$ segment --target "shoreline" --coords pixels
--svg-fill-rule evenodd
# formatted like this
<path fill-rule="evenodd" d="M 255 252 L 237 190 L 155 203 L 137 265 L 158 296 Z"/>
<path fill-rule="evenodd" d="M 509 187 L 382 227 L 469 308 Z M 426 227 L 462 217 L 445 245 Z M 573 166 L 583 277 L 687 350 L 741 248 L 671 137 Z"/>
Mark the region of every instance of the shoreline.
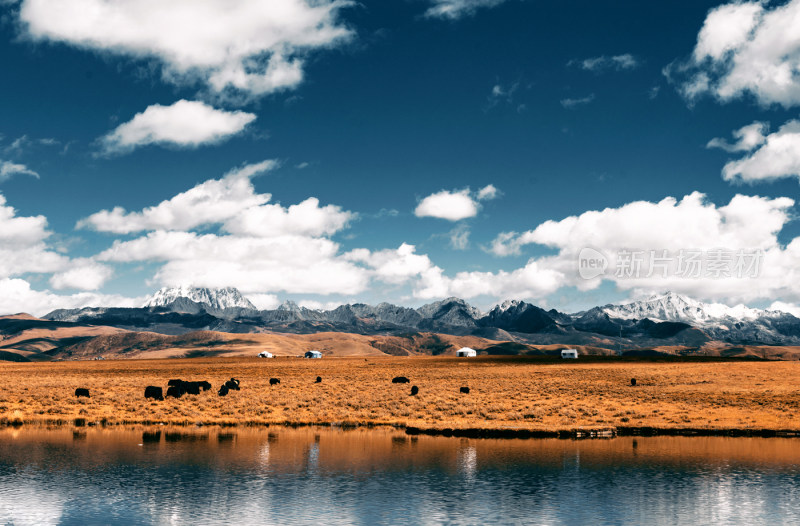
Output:
<path fill-rule="evenodd" d="M 86 427 L 108 429 L 132 427 L 171 427 L 187 429 L 194 428 L 198 430 L 209 427 L 236 429 L 267 429 L 273 427 L 294 429 L 315 427 L 345 430 L 368 429 L 394 429 L 403 431 L 406 435 L 413 436 L 425 435 L 443 437 L 485 439 L 561 439 L 566 440 L 611 439 L 619 437 L 736 437 L 763 438 L 800 438 L 800 429 L 772 428 L 670 428 L 646 426 L 626 426 L 592 429 L 583 428 L 554 430 L 513 428 L 443 428 L 421 427 L 373 422 L 360 423 L 350 422 L 250 422 L 246 421 L 234 423 L 206 422 L 160 422 L 143 420 L 139 421 L 105 422 L 76 419 L 71 422 L 60 419 L 45 419 L 25 422 L 0 420 L 0 428 L 34 428 L 81 429 Z"/>

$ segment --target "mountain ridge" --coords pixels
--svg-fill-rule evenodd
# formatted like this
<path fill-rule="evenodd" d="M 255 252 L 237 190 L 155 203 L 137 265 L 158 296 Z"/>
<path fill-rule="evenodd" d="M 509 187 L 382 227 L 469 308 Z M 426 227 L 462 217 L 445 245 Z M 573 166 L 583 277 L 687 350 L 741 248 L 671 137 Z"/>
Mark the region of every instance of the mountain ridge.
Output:
<path fill-rule="evenodd" d="M 628 346 L 701 344 L 716 340 L 733 344 L 800 345 L 800 320 L 789 313 L 704 303 L 679 294 L 669 293 L 618 305 L 610 304 L 571 314 L 548 310 L 520 300 L 506 300 L 485 313 L 459 298 L 453 297 L 433 302 L 414 309 L 383 302 L 375 306 L 359 303 L 342 305 L 330 310 L 307 309 L 289 300 L 272 310 L 260 310 L 243 306 L 251 303 L 235 289 L 208 289 L 182 288 L 156 293 L 157 301 L 147 301 L 150 306 L 139 308 L 90 308 L 54 311 L 43 317 L 48 320 L 86 324 L 105 325 L 124 329 L 176 335 L 198 330 L 238 333 L 277 332 L 303 334 L 326 332 L 344 332 L 367 335 L 394 335 L 423 332 L 513 340 L 521 343 L 585 345 L 609 345 L 620 348 Z M 201 302 L 178 294 L 185 290 Z"/>

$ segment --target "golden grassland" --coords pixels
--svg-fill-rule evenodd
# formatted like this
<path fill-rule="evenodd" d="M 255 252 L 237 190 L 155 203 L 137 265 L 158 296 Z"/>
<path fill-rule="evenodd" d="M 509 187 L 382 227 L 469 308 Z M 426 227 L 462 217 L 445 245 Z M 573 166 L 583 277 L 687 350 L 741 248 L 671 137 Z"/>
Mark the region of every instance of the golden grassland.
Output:
<path fill-rule="evenodd" d="M 285 424 L 391 425 L 435 430 L 454 429 L 565 431 L 650 427 L 659 429 L 742 430 L 800 430 L 800 362 L 710 362 L 582 361 L 566 363 L 515 358 L 351 357 L 316 360 L 295 359 L 217 358 L 157 360 L 121 360 L 32 363 L 0 363 L 0 423 L 101 424 L 246 425 Z M 159 402 L 143 399 L 145 385 L 165 387 L 169 378 L 210 381 L 214 390 Z M 231 376 L 241 380 L 241 390 L 220 398 L 215 390 Z M 80 386 L 90 389 L 91 398 L 76 398 L 73 391 Z M 412 384 L 392 384 L 391 378 L 402 375 L 410 378 Z M 409 396 L 411 385 L 419 386 L 419 395 Z M 281 379 L 279 386 L 269 386 L 272 377 Z M 469 395 L 458 392 L 461 386 L 471 387 Z M 636 378 L 637 386 L 631 387 L 630 378 Z M 323 383 L 313 383 L 319 374 Z"/>

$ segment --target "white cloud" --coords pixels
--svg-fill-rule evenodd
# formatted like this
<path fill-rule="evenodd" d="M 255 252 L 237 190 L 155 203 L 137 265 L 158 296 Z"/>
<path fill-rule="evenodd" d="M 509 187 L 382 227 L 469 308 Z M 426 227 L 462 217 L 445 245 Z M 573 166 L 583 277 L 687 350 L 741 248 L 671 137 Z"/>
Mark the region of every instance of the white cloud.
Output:
<path fill-rule="evenodd" d="M 490 200 L 495 199 L 499 194 L 498 189 L 494 185 L 490 184 L 479 190 L 476 196 L 478 200 Z"/>
<path fill-rule="evenodd" d="M 795 316 L 800 318 L 800 305 L 793 303 L 788 303 L 780 301 L 774 301 L 768 308 L 768 310 L 773 310 L 785 312 L 789 313 Z"/>
<path fill-rule="evenodd" d="M 298 204 L 286 207 L 276 204 L 268 204 L 246 208 L 225 223 L 224 229 L 232 234 L 265 237 L 271 237 L 290 234 L 312 236 L 322 236 L 331 235 L 345 228 L 351 220 L 357 215 L 334 205 L 327 205 L 321 207 L 317 198 L 311 197 Z"/>
<path fill-rule="evenodd" d="M 139 212 L 128 212 L 120 207 L 95 213 L 77 223 L 77 228 L 89 228 L 100 231 L 124 234 L 147 230 L 185 230 L 212 223 L 224 222 L 250 209 L 266 203 L 272 198 L 269 194 L 257 194 L 250 179 L 253 176 L 276 168 L 279 164 L 273 160 L 266 160 L 259 163 L 250 164 L 231 171 L 222 178 L 206 181 L 155 206 L 146 208 Z"/>
<path fill-rule="evenodd" d="M 513 104 L 514 100 L 514 95 L 520 86 L 519 82 L 515 82 L 508 87 L 503 87 L 503 85 L 498 83 L 493 86 L 489 96 L 488 97 L 488 109 L 492 108 L 501 102 L 504 102 L 508 104 Z"/>
<path fill-rule="evenodd" d="M 282 303 L 277 296 L 273 294 L 248 294 L 246 297 L 258 310 L 274 310 Z"/>
<path fill-rule="evenodd" d="M 723 178 L 728 181 L 736 181 L 753 183 L 759 181 L 766 181 L 789 177 L 800 177 L 800 120 L 791 120 L 786 123 L 777 131 L 768 135 L 764 136 L 765 126 L 760 130 L 752 128 L 762 123 L 755 123 L 734 133 L 734 135 L 750 128 L 749 135 L 743 136 L 735 146 L 742 146 L 737 150 L 752 150 L 742 158 L 728 162 L 723 169 Z"/>
<path fill-rule="evenodd" d="M 469 188 L 454 191 L 442 190 L 422 199 L 416 208 L 414 213 L 418 217 L 434 217 L 453 221 L 457 221 L 476 216 L 481 206 L 478 201 L 495 199 L 499 194 L 497 188 L 490 184 L 473 193 Z"/>
<path fill-rule="evenodd" d="M 479 206 L 477 202 L 471 197 L 469 189 L 465 189 L 458 191 L 452 191 L 443 190 L 425 197 L 418 205 L 415 210 L 416 217 L 434 217 L 452 221 L 456 221 L 477 215 Z"/>
<path fill-rule="evenodd" d="M 88 259 L 77 259 L 72 261 L 69 268 L 61 272 L 53 274 L 50 280 L 51 287 L 58 289 L 99 290 L 113 274 L 112 269 L 107 266 Z"/>
<path fill-rule="evenodd" d="M 3 278 L 0 281 L 0 314 L 12 314 L 24 312 L 37 316 L 42 316 L 56 309 L 63 308 L 79 308 L 93 306 L 135 307 L 140 305 L 145 298 L 127 298 L 122 296 L 101 294 L 85 292 L 69 295 L 62 295 L 54 294 L 48 291 L 37 291 L 32 289 L 28 280 Z"/>
<path fill-rule="evenodd" d="M 470 231 L 466 224 L 460 224 L 449 233 L 450 246 L 456 250 L 467 250 L 469 246 L 469 241 Z"/>
<path fill-rule="evenodd" d="M 514 297 L 540 298 L 554 292 L 564 285 L 565 278 L 561 271 L 544 267 L 538 262 L 532 259 L 523 267 L 510 272 L 501 270 L 496 272 L 460 272 L 451 278 L 444 275 L 442 269 L 434 267 L 423 273 L 414 291 L 414 296 L 423 299 L 431 299 L 452 296 L 471 298 L 478 296 L 490 296 L 496 299 Z"/>
<path fill-rule="evenodd" d="M 704 94 L 711 94 L 721 101 L 728 101 L 748 93 L 761 103 L 766 105 L 775 103 L 790 107 L 800 103 L 800 77 L 797 73 L 800 61 L 800 0 L 792 0 L 784 4 L 770 7 L 764 2 L 734 2 L 720 6 L 710 11 L 699 33 L 696 46 L 688 63 L 673 63 L 664 71 L 668 78 L 678 82 L 680 91 L 691 101 Z"/>
<path fill-rule="evenodd" d="M 51 284 L 57 288 L 74 288 L 84 290 L 93 290 L 101 287 L 111 275 L 111 270 L 88 259 L 72 259 L 57 252 L 46 242 L 52 233 L 47 229 L 47 219 L 43 216 L 19 216 L 14 208 L 7 205 L 5 197 L 0 194 L 0 279 L 7 279 L 33 273 L 55 273 L 51 278 Z"/>
<path fill-rule="evenodd" d="M 416 254 L 416 246 L 404 243 L 397 249 L 389 249 L 372 252 L 366 249 L 355 249 L 344 256 L 348 260 L 365 264 L 372 269 L 373 275 L 382 281 L 392 284 L 401 284 L 425 272 L 433 266 L 427 255 Z"/>
<path fill-rule="evenodd" d="M 604 70 L 613 69 L 618 71 L 634 69 L 639 66 L 639 62 L 632 54 L 620 54 L 622 55 L 610 56 L 605 55 L 579 60 L 571 60 L 567 65 L 576 65 L 581 68 L 588 71 L 599 72 Z"/>
<path fill-rule="evenodd" d="M 216 109 L 199 101 L 180 100 L 169 106 L 151 105 L 142 112 L 135 115 L 133 119 L 119 126 L 100 140 L 105 154 L 116 154 L 128 152 L 138 147 L 151 144 L 169 145 L 178 147 L 195 148 L 202 145 L 218 143 L 243 131 L 247 125 L 257 118 L 255 114 L 238 111 L 230 112 Z"/>
<path fill-rule="evenodd" d="M 26 166 L 24 164 L 14 163 L 10 161 L 6 161 L 0 160 L 0 182 L 7 180 L 15 175 L 29 175 L 38 179 L 40 177 L 38 173 L 30 169 Z"/>
<path fill-rule="evenodd" d="M 496 255 L 518 254 L 523 246 L 533 244 L 549 247 L 557 251 L 555 255 L 530 259 L 528 264 L 537 263 L 537 270 L 555 271 L 558 287 L 573 286 L 585 291 L 596 288 L 603 279 L 611 281 L 619 288 L 639 293 L 672 290 L 705 299 L 741 302 L 780 298 L 786 301 L 794 301 L 800 297 L 800 274 L 795 265 L 800 252 L 800 237 L 784 245 L 778 241 L 778 234 L 791 219 L 792 199 L 737 195 L 727 205 L 719 206 L 709 202 L 703 194 L 695 192 L 679 200 L 669 197 L 658 202 L 636 201 L 620 207 L 588 212 L 556 221 L 547 221 L 524 233 L 507 232 L 499 235 L 491 247 Z M 707 273 L 696 277 L 684 276 L 677 272 L 677 255 L 682 251 L 701 251 L 707 256 L 717 249 L 733 256 L 740 250 L 762 253 L 757 276 L 722 275 L 717 277 Z M 578 256 L 581 250 L 588 247 L 598 250 L 608 259 L 608 270 L 604 276 L 584 281 L 578 274 Z M 644 256 L 642 272 L 638 277 L 617 276 L 616 271 L 624 265 L 624 251 L 632 252 L 641 251 Z M 666 278 L 658 270 L 647 277 L 651 249 L 658 255 L 666 249 L 670 258 Z M 496 279 L 497 273 L 485 277 L 487 282 Z"/>
<path fill-rule="evenodd" d="M 726 140 L 721 138 L 714 138 L 709 141 L 706 148 L 719 148 L 729 152 L 749 151 L 765 142 L 765 134 L 768 130 L 770 124 L 762 122 L 755 122 L 731 133 L 736 140 L 736 143 L 730 143 Z"/>
<path fill-rule="evenodd" d="M 425 17 L 436 18 L 445 18 L 453 20 L 466 16 L 474 15 L 476 11 L 482 8 L 489 8 L 497 6 L 505 2 L 507 0 L 430 0 L 432 4 L 425 13 Z"/>
<path fill-rule="evenodd" d="M 560 100 L 562 106 L 567 109 L 574 109 L 581 106 L 591 103 L 595 99 L 595 95 L 596 94 L 592 93 L 587 96 L 582 98 L 567 98 Z"/>
<path fill-rule="evenodd" d="M 99 261 L 116 262 L 148 261 L 164 263 L 155 274 L 155 280 L 164 286 L 187 285 L 218 287 L 234 286 L 246 293 L 273 293 L 278 291 L 301 294 L 356 294 L 365 290 L 370 279 L 366 270 L 341 257 L 338 244 L 328 239 L 294 235 L 285 235 L 271 238 L 209 234 L 201 235 L 191 232 L 174 232 L 156 231 L 129 241 L 115 241 L 111 247 L 97 256 Z"/>
<path fill-rule="evenodd" d="M 295 87 L 303 79 L 303 59 L 310 51 L 332 47 L 348 40 L 352 32 L 338 22 L 339 11 L 354 3 L 341 0 L 171 0 L 167 2 L 148 0 L 23 0 L 18 15 L 27 34 L 34 39 L 62 42 L 81 48 L 145 59 L 157 59 L 163 66 L 163 77 L 168 81 L 181 83 L 198 79 L 217 92 L 231 88 L 257 95 Z"/>

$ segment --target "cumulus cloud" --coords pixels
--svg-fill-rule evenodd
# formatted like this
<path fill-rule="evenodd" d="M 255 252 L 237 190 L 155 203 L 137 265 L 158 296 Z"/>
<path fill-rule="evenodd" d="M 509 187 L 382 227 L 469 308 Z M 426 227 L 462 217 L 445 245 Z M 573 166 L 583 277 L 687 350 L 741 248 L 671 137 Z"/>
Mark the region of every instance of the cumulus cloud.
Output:
<path fill-rule="evenodd" d="M 622 55 L 608 56 L 604 55 L 580 60 L 571 60 L 567 65 L 574 65 L 588 71 L 599 72 L 612 69 L 617 71 L 634 69 L 639 66 L 639 62 L 632 54 L 620 54 Z"/>
<path fill-rule="evenodd" d="M 703 194 L 696 192 L 677 200 L 671 197 L 657 202 L 637 201 L 615 208 L 593 211 L 555 221 L 547 221 L 524 233 L 508 232 L 499 235 L 492 244 L 492 251 L 498 255 L 519 254 L 524 246 L 534 244 L 549 247 L 557 251 L 555 255 L 531 259 L 539 270 L 554 271 L 559 286 L 573 286 L 583 290 L 595 289 L 602 280 L 610 280 L 620 289 L 635 291 L 656 291 L 671 290 L 713 300 L 749 301 L 768 298 L 794 299 L 800 297 L 795 259 L 800 253 L 800 237 L 784 245 L 778 241 L 778 234 L 791 218 L 792 199 L 737 195 L 726 205 L 718 206 L 708 201 Z M 688 275 L 679 273 L 679 254 L 702 253 L 706 265 L 716 255 L 734 260 L 740 252 L 759 256 L 755 275 L 738 276 L 734 273 Z M 606 257 L 609 271 L 592 279 L 582 279 L 578 272 L 578 259 L 582 249 L 593 248 Z M 641 272 L 634 275 L 618 272 L 626 267 L 632 253 L 640 253 L 642 263 Z M 665 255 L 664 250 L 667 257 L 655 272 L 648 272 L 648 264 Z"/>
<path fill-rule="evenodd" d="M 122 124 L 100 139 L 104 154 L 118 154 L 128 152 L 138 147 L 153 144 L 166 145 L 187 148 L 194 148 L 204 145 L 218 143 L 243 131 L 247 125 L 257 118 L 255 114 L 238 111 L 230 112 L 216 109 L 199 101 L 180 100 L 169 106 L 151 105 L 142 112 L 135 115 L 133 119 Z"/>
<path fill-rule="evenodd" d="M 346 227 L 357 215 L 334 205 L 321 205 L 318 199 L 313 197 L 289 206 L 269 202 L 272 195 L 256 193 L 251 177 L 278 166 L 275 161 L 264 161 L 234 169 L 220 179 L 209 180 L 158 204 L 139 211 L 129 212 L 121 208 L 100 211 L 80 221 L 77 226 L 120 234 L 148 232 L 130 240 L 115 240 L 109 248 L 97 255 L 96 261 L 107 263 L 152 262 L 160 265 L 153 279 L 163 285 L 190 285 L 214 287 L 234 286 L 267 302 L 275 292 L 326 294 L 354 294 L 365 290 L 374 274 L 363 265 L 356 264 L 341 253 L 339 244 L 328 238 Z M 90 282 L 90 274 L 86 268 L 64 276 L 56 275 L 50 283 L 56 287 L 80 281 Z M 217 231 L 211 234 L 192 231 L 200 227 Z"/>
<path fill-rule="evenodd" d="M 734 136 L 739 138 L 739 141 L 726 150 L 730 151 L 749 151 L 741 159 L 730 161 L 724 167 L 722 171 L 724 180 L 752 183 L 790 177 L 800 177 L 800 120 L 791 120 L 786 123 L 777 131 L 768 135 L 763 135 L 768 127 L 762 123 L 755 123 L 734 132 Z"/>
<path fill-rule="evenodd" d="M 99 231 L 125 234 L 147 230 L 185 230 L 212 223 L 225 222 L 253 208 L 267 203 L 271 198 L 271 194 L 257 194 L 251 182 L 253 176 L 275 169 L 278 165 L 277 161 L 267 160 L 257 163 L 249 164 L 231 171 L 221 178 L 206 181 L 155 206 L 148 207 L 139 212 L 129 212 L 121 207 L 101 211 L 77 222 L 77 228 L 88 228 Z"/>
<path fill-rule="evenodd" d="M 530 260 L 525 266 L 510 272 L 501 270 L 497 272 L 459 272 L 453 277 L 446 276 L 440 267 L 432 267 L 423 273 L 413 293 L 416 298 L 429 299 L 457 296 L 463 298 L 472 298 L 478 296 L 488 296 L 499 299 L 512 297 L 541 298 L 557 290 L 565 284 L 565 277 L 561 271 L 543 266 L 535 260 Z"/>
<path fill-rule="evenodd" d="M 490 184 L 478 190 L 476 198 L 479 200 L 488 200 L 495 199 L 499 194 L 498 189 L 494 185 Z"/>
<path fill-rule="evenodd" d="M 145 298 L 129 298 L 122 296 L 83 292 L 69 295 L 55 294 L 47 290 L 39 291 L 33 289 L 27 280 L 15 278 L 0 278 L 0 315 L 24 312 L 37 316 L 42 316 L 56 309 L 63 308 L 79 308 L 93 306 L 135 307 L 140 306 Z"/>
<path fill-rule="evenodd" d="M 28 281 L 19 278 L 31 274 L 52 274 L 51 285 L 57 288 L 67 288 L 83 290 L 96 290 L 111 276 L 111 270 L 104 265 L 87 258 L 72 259 L 57 252 L 48 245 L 48 239 L 51 235 L 46 218 L 42 216 L 19 216 L 14 208 L 8 205 L 4 196 L 0 194 L 0 312 L 9 313 L 24 311 L 40 315 L 57 307 L 77 305 L 99 296 L 95 295 L 80 294 L 69 296 L 61 296 L 46 292 L 32 291 Z"/>
<path fill-rule="evenodd" d="M 736 140 L 733 144 L 722 138 L 713 138 L 707 144 L 706 148 L 719 148 L 729 152 L 749 151 L 765 142 L 765 134 L 769 128 L 769 124 L 762 122 L 755 122 L 731 133 Z"/>
<path fill-rule="evenodd" d="M 453 221 L 457 221 L 476 216 L 480 208 L 479 200 L 487 200 L 495 198 L 498 194 L 498 190 L 491 184 L 473 193 L 469 188 L 451 191 L 445 190 L 429 195 L 421 200 L 414 212 L 417 217 L 434 217 Z"/>
<path fill-rule="evenodd" d="M 19 10 L 19 18 L 26 34 L 32 39 L 59 42 L 90 50 L 159 61 L 163 67 L 164 80 L 180 83 L 200 80 L 216 92 L 233 89 L 256 95 L 292 88 L 303 80 L 304 57 L 312 51 L 335 46 L 351 38 L 351 31 L 339 22 L 339 11 L 354 3 L 343 0 L 273 0 L 268 2 L 247 0 L 172 0 L 168 2 L 155 2 L 151 0 L 23 0 Z"/>
<path fill-rule="evenodd" d="M 23 164 L 0 160 L 0 182 L 7 180 L 15 175 L 28 175 L 38 179 L 40 177 L 38 173 L 30 169 Z"/>
<path fill-rule="evenodd" d="M 277 296 L 273 294 L 248 294 L 246 297 L 258 310 L 273 310 L 280 306 L 281 302 Z"/>
<path fill-rule="evenodd" d="M 580 98 L 567 98 L 560 100 L 560 104 L 567 109 L 574 109 L 588 104 L 595 100 L 595 94 L 591 92 L 588 96 Z"/>
<path fill-rule="evenodd" d="M 788 107 L 800 104 L 800 77 L 797 73 L 800 62 L 800 42 L 798 30 L 800 17 L 800 0 L 792 0 L 784 4 L 770 7 L 766 2 L 734 2 L 712 9 L 708 14 L 698 35 L 697 43 L 688 61 L 673 63 L 664 70 L 667 77 L 677 84 L 682 94 L 690 101 L 708 93 L 721 101 L 728 101 L 748 94 L 764 105 L 776 103 Z"/>
<path fill-rule="evenodd" d="M 69 268 L 61 272 L 53 274 L 50 280 L 50 285 L 56 289 L 75 289 L 88 291 L 100 289 L 113 275 L 113 271 L 107 266 L 99 263 L 90 259 L 81 258 L 72 261 Z"/>
<path fill-rule="evenodd" d="M 427 255 L 416 254 L 416 246 L 404 243 L 397 249 L 389 249 L 372 252 L 366 249 L 358 249 L 350 252 L 345 256 L 348 260 L 362 263 L 371 268 L 374 275 L 382 281 L 392 284 L 401 284 L 425 272 L 433 266 Z"/>
<path fill-rule="evenodd" d="M 425 16 L 431 18 L 444 18 L 453 20 L 467 16 L 474 15 L 479 9 L 495 7 L 505 2 L 507 0 L 431 0 L 431 6 L 425 11 Z"/>
<path fill-rule="evenodd" d="M 218 288 L 232 286 L 246 293 L 268 293 L 281 292 L 303 294 L 356 294 L 365 290 L 370 279 L 366 270 L 341 257 L 338 244 L 328 239 L 294 235 L 286 235 L 266 238 L 260 237 L 156 231 L 129 241 L 115 241 L 111 247 L 97 256 L 99 261 L 118 262 L 148 261 L 163 263 L 153 278 L 163 285 L 192 285 Z"/>

